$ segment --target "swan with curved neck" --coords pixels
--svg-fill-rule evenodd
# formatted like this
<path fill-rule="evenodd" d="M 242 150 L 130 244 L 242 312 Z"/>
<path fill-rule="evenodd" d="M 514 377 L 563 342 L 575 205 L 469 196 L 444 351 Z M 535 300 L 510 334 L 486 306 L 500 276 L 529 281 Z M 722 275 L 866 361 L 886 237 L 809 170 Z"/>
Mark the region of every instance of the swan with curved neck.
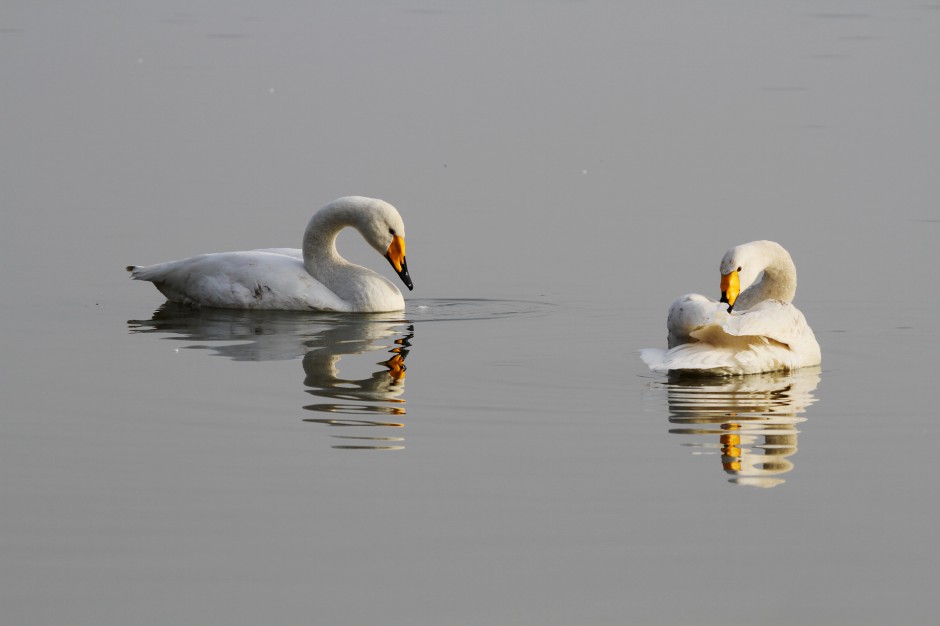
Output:
<path fill-rule="evenodd" d="M 789 253 L 780 245 L 771 241 L 755 241 L 734 247 L 725 254 L 720 265 L 720 302 L 698 294 L 686 294 L 671 305 L 667 318 L 667 349 L 641 349 L 641 356 L 653 371 L 720 375 L 752 374 L 817 365 L 821 362 L 821 351 L 813 333 L 802 313 L 792 304 L 797 284 L 796 268 Z"/>
<path fill-rule="evenodd" d="M 301 249 L 271 248 L 246 251 L 207 254 L 145 267 L 128 266 L 132 279 L 151 281 L 169 300 L 194 306 L 229 308 L 338 311 L 343 312 L 381 312 L 404 309 L 404 299 L 398 288 L 376 272 L 347 261 L 336 251 L 336 237 L 346 226 L 356 229 L 370 245 L 387 259 L 408 289 L 413 288 L 405 257 L 405 229 L 401 216 L 392 205 L 379 199 L 352 196 L 338 199 L 315 213 L 306 228 Z"/>

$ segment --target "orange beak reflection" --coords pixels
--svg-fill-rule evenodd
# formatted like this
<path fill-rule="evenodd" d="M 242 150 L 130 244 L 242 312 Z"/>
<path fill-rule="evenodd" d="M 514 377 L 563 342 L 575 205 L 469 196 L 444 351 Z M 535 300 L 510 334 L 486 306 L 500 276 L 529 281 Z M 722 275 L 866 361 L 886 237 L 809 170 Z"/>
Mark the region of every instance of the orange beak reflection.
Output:
<path fill-rule="evenodd" d="M 383 364 L 388 368 L 388 373 L 394 380 L 399 381 L 405 378 L 406 373 L 405 372 L 406 369 L 404 361 L 404 357 L 400 354 L 395 354 Z"/>

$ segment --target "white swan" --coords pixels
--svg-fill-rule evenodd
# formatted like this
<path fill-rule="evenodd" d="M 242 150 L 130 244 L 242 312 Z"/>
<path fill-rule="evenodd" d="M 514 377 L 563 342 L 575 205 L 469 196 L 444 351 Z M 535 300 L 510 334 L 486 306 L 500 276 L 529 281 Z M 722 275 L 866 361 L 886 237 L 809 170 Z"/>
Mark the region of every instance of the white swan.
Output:
<path fill-rule="evenodd" d="M 803 314 L 791 303 L 796 291 L 796 268 L 788 252 L 773 241 L 756 241 L 734 247 L 725 254 L 721 262 L 721 302 L 696 294 L 689 294 L 678 299 L 670 307 L 667 320 L 668 349 L 641 349 L 641 357 L 653 371 L 693 373 L 709 375 L 736 375 L 795 369 L 820 364 L 821 358 L 820 347 Z"/>
<path fill-rule="evenodd" d="M 246 309 L 314 310 L 348 312 L 379 312 L 403 310 L 404 300 L 398 288 L 385 278 L 370 270 L 347 261 L 338 254 L 335 245 L 337 234 L 348 225 L 358 230 L 369 244 L 387 258 L 406 286 L 413 289 L 405 258 L 405 230 L 401 216 L 392 205 L 379 199 L 352 196 L 338 199 L 315 213 L 308 223 L 303 240 L 303 249 L 275 248 L 207 254 L 149 266 L 127 266 L 132 278 L 152 282 L 169 300 L 194 306 Z"/>

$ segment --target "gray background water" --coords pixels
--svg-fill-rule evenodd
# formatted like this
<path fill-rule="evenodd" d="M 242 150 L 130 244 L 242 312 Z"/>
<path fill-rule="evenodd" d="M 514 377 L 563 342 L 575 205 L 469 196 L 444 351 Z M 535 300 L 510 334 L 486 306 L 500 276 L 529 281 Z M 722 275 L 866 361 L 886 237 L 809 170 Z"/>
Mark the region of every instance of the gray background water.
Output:
<path fill-rule="evenodd" d="M 255 623 L 550 624 L 796 622 L 929 623 L 936 617 L 938 494 L 936 269 L 940 260 L 940 4 L 928 1 L 714 2 L 13 2 L 0 6 L 0 245 L 3 376 L 0 448 L 0 621 L 13 624 Z M 149 285 L 129 282 L 123 268 L 215 250 L 296 245 L 312 210 L 348 193 L 379 196 L 397 205 L 406 220 L 414 289 L 405 315 L 355 319 L 159 310 L 162 299 Z M 664 344 L 667 304 L 684 292 L 718 293 L 718 261 L 729 246 L 756 238 L 773 238 L 789 248 L 801 273 L 797 300 L 823 345 L 823 368 L 793 377 L 757 378 L 751 388 L 673 386 L 646 371 L 635 350 Z M 346 256 L 393 276 L 382 260 L 349 234 L 341 245 Z M 404 353 L 407 376 L 390 376 Z M 764 451 L 776 462 L 748 466 Z"/>

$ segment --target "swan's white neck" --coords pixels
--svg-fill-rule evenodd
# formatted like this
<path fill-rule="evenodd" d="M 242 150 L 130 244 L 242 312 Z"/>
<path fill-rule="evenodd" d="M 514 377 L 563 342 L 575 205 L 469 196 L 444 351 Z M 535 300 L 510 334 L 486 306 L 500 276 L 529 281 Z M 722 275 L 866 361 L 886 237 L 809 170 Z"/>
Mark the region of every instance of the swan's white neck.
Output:
<path fill-rule="evenodd" d="M 346 227 L 352 227 L 364 235 L 361 207 L 344 203 L 330 205 L 315 213 L 305 230 L 302 249 L 304 265 L 308 273 L 357 311 L 388 310 L 387 303 L 389 298 L 401 300 L 401 293 L 391 282 L 371 270 L 348 261 L 339 254 L 336 248 L 337 235 Z"/>
<path fill-rule="evenodd" d="M 734 308 L 738 310 L 746 310 L 765 300 L 778 300 L 791 303 L 796 293 L 797 279 L 796 268 L 788 252 L 781 245 L 768 241 L 760 241 L 742 246 L 741 264 L 754 264 L 760 270 L 756 280 L 739 295 Z"/>
<path fill-rule="evenodd" d="M 325 284 L 327 276 L 320 276 L 324 269 L 334 265 L 344 265 L 349 263 L 341 257 L 336 249 L 336 239 L 340 231 L 349 226 L 356 227 L 356 221 L 351 212 L 341 207 L 327 207 L 314 214 L 308 224 L 303 237 L 303 251 L 304 265 L 310 274 Z"/>

